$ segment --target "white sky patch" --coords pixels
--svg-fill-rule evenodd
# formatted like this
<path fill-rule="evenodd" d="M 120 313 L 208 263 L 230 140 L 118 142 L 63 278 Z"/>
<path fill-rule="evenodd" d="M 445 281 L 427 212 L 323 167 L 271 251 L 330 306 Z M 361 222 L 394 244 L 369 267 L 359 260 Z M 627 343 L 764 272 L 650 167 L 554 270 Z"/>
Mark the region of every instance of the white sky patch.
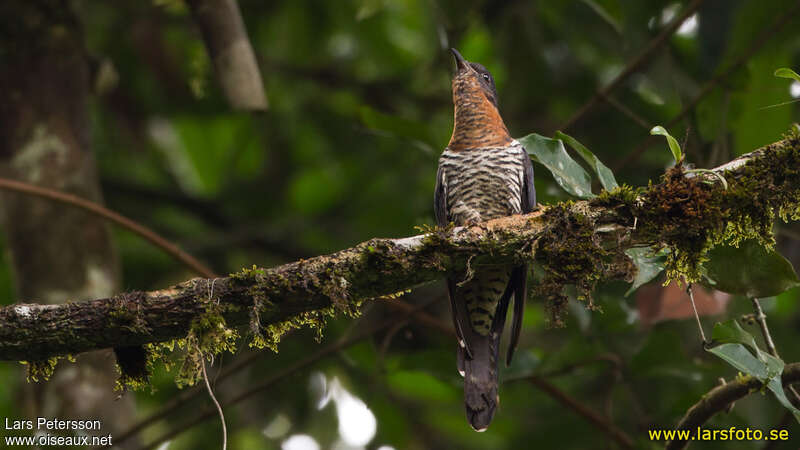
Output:
<path fill-rule="evenodd" d="M 395 450 L 395 448 L 391 446 L 385 445 L 378 447 L 377 450 Z"/>
<path fill-rule="evenodd" d="M 377 423 L 374 415 L 362 400 L 342 389 L 340 395 L 333 397 L 336 404 L 337 414 L 339 422 L 339 432 L 343 440 L 352 445 L 359 446 L 363 446 L 370 442 L 376 433 Z"/>
<path fill-rule="evenodd" d="M 335 404 L 338 421 L 338 430 L 344 444 L 351 447 L 362 447 L 369 443 L 376 434 L 377 422 L 373 413 L 363 401 L 345 389 L 337 377 L 327 380 L 323 374 L 318 372 L 311 375 L 311 390 L 318 396 L 317 407 L 322 410 L 331 400 Z"/>
<path fill-rule="evenodd" d="M 800 82 L 796 81 L 793 81 L 789 88 L 790 94 L 793 98 L 799 98 L 800 96 Z"/>
<path fill-rule="evenodd" d="M 686 19 L 681 25 L 675 33 L 680 36 L 692 38 L 697 35 L 699 22 L 698 14 L 696 13 Z"/>
<path fill-rule="evenodd" d="M 302 434 L 297 434 L 291 436 L 284 441 L 281 445 L 281 450 L 320 450 L 320 446 L 315 439 L 308 435 Z"/>

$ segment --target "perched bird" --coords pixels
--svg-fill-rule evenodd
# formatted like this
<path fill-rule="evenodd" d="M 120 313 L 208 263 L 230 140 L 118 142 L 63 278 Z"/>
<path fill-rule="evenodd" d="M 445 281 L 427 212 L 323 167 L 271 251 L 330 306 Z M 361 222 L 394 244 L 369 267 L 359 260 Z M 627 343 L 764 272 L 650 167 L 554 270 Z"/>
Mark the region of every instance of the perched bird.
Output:
<path fill-rule="evenodd" d="M 452 137 L 440 157 L 434 198 L 435 216 L 438 225 L 469 225 L 495 218 L 533 211 L 536 204 L 533 169 L 529 156 L 521 144 L 511 137 L 499 113 L 497 95 L 493 77 L 483 65 L 466 61 L 457 50 L 451 49 L 456 61 L 457 71 L 452 82 L 455 121 Z M 498 356 L 500 340 L 510 300 L 514 297 L 514 316 L 506 363 L 510 362 L 519 337 L 526 292 L 527 267 L 523 266 L 478 267 L 473 273 L 452 274 L 447 280 L 453 318 L 458 338 L 457 367 L 464 379 L 464 394 L 467 420 L 476 431 L 485 431 L 491 422 L 498 404 Z"/>

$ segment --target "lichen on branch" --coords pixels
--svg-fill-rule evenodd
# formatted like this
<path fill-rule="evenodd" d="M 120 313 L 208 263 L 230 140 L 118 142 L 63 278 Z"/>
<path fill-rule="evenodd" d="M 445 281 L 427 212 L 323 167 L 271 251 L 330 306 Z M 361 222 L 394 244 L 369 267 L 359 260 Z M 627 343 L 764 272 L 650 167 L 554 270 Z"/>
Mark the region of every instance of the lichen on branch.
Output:
<path fill-rule="evenodd" d="M 0 360 L 49 361 L 53 357 L 109 347 L 120 348 L 148 345 L 150 353 L 162 343 L 194 335 L 198 348 L 211 334 L 233 336 L 238 332 L 255 346 L 275 349 L 282 334 L 301 325 L 320 329 L 325 318 L 337 313 L 356 315 L 363 301 L 401 292 L 464 270 L 487 264 L 536 264 L 532 289 L 536 297 L 547 299 L 557 325 L 567 285 L 574 285 L 591 308 L 595 306 L 590 295 L 600 281 L 632 279 L 636 269 L 623 251 L 633 247 L 669 248 L 668 277 L 697 280 L 707 251 L 716 244 L 755 238 L 767 246 L 774 241 L 771 230 L 774 218 L 797 219 L 800 209 L 800 137 L 795 133 L 713 170 L 727 181 L 727 189 L 716 176 L 705 173 L 686 174 L 680 167 L 669 170 L 658 182 L 640 189 L 624 186 L 587 201 L 565 202 L 540 208 L 531 214 L 501 218 L 467 228 L 436 228 L 425 234 L 399 239 L 372 239 L 348 249 L 271 268 L 248 268 L 224 278 L 190 280 L 159 291 L 122 293 L 110 298 L 59 305 L 15 304 L 0 309 Z M 213 339 L 201 350 L 205 355 L 234 344 L 228 339 Z"/>

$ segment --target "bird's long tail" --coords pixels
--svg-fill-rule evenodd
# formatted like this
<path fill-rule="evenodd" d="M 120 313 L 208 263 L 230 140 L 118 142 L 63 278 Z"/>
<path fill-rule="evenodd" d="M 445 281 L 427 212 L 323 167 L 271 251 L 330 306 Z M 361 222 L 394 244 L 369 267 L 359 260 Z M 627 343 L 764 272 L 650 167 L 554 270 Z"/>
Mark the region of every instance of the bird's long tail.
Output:
<path fill-rule="evenodd" d="M 464 374 L 464 397 L 467 420 L 475 431 L 485 431 L 492 420 L 499 402 L 498 389 L 498 365 L 497 361 L 500 339 L 500 333 L 490 333 L 485 336 L 476 336 L 471 346 L 472 358 L 467 355 L 464 348 L 458 346 L 458 370 Z"/>

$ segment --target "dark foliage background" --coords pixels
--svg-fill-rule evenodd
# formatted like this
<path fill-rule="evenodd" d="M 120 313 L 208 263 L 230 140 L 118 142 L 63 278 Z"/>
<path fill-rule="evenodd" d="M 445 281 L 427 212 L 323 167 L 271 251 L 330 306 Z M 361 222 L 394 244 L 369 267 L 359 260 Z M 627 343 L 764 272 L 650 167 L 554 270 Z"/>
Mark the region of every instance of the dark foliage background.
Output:
<path fill-rule="evenodd" d="M 90 55 L 96 87 L 91 100 L 91 136 L 105 202 L 112 209 L 146 224 L 224 274 L 255 264 L 266 266 L 337 250 L 374 237 L 399 237 L 416 234 L 415 226 L 432 223 L 432 195 L 438 155 L 452 132 L 449 46 L 488 67 L 496 77 L 503 116 L 514 137 L 534 132 L 550 136 L 601 87 L 610 82 L 690 2 L 597 0 L 567 2 L 404 0 L 238 2 L 261 68 L 270 106 L 265 114 L 232 113 L 219 90 L 203 42 L 185 5 L 179 0 L 105 1 L 74 1 Z M 591 148 L 627 184 L 642 185 L 656 179 L 672 161 L 664 141 L 647 139 L 650 126 L 669 123 L 714 79 L 709 92 L 668 130 L 684 143 L 689 162 L 710 168 L 778 138 L 800 117 L 798 103 L 773 106 L 800 97 L 800 84 L 772 76 L 775 68 L 800 66 L 799 17 L 775 31 L 774 22 L 797 10 L 795 1 L 709 0 L 631 76 L 566 131 Z M 452 336 L 412 320 L 333 354 L 225 411 L 232 449 L 280 448 L 291 435 L 308 434 L 323 448 L 349 448 L 337 429 L 351 416 L 338 417 L 333 404 L 318 410 L 320 379 L 338 383 L 368 406 L 377 421 L 377 431 L 367 448 L 615 448 L 605 433 L 524 379 L 501 385 L 501 407 L 488 433 L 476 434 L 465 423 Z M 703 350 L 684 294 L 655 282 L 626 298 L 624 283 L 605 283 L 595 296 L 603 312 L 591 312 L 574 300 L 565 329 L 550 328 L 541 302 L 529 301 L 516 363 L 505 375 L 507 379 L 536 373 L 628 434 L 640 448 L 649 448 L 647 428 L 669 428 L 708 390 L 737 371 Z M 215 386 L 220 399 L 229 398 L 322 346 L 400 312 L 382 302 L 369 302 L 361 318 L 330 320 L 320 345 L 309 330 L 294 332 L 281 343 L 279 354 L 261 352 L 256 363 Z M 126 231 L 114 227 L 114 241 L 122 261 L 124 290 L 154 290 L 194 275 L 159 250 Z M 771 396 L 752 395 L 709 423 L 708 427 L 788 428 L 795 441 L 768 448 L 797 448 L 800 428 Z M 777 347 L 786 362 L 800 361 L 800 311 L 797 289 L 763 301 Z M 171 373 L 159 369 L 153 376 L 154 392 L 134 392 L 139 418 L 156 411 L 178 392 Z M 752 312 L 747 299 L 700 294 L 705 326 Z M 170 449 L 219 448 L 220 424 L 212 419 L 171 439 Z M 149 443 L 210 403 L 203 396 L 141 432 L 142 442 Z M 429 311 L 445 323 L 450 323 L 442 284 L 418 288 L 404 297 L 411 304 L 438 298 Z M 544 168 L 537 166 L 536 189 L 542 204 L 568 199 Z M 0 416 L 18 417 L 19 402 L 8 382 L 0 388 Z M 790 258 L 799 254 L 793 226 L 777 225 L 782 251 Z M 7 304 L 17 300 L 9 266 L 0 264 L 0 289 Z M 242 341 L 240 354 L 216 359 L 211 375 L 251 352 Z M 14 380 L 21 367 L 3 363 L 1 379 Z M 732 448 L 729 442 L 695 444 L 702 449 Z M 765 448 L 763 443 L 744 442 L 735 448 Z M 770 39 L 753 53 L 748 50 L 765 35 Z"/>

